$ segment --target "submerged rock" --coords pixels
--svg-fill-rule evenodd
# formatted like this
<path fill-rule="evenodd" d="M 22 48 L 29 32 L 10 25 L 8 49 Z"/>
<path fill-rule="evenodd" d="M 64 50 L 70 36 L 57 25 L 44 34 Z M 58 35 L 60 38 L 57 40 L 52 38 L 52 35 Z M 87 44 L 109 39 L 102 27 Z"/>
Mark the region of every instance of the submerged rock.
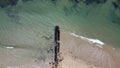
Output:
<path fill-rule="evenodd" d="M 94 4 L 92 3 L 99 4 L 104 3 L 108 0 L 83 0 L 83 2 L 87 5 Z"/>
<path fill-rule="evenodd" d="M 8 6 L 16 6 L 19 0 L 0 0 L 0 7 L 3 8 L 7 7 Z M 32 1 L 34 0 L 21 0 L 24 2 Z"/>
<path fill-rule="evenodd" d="M 112 3 L 115 9 L 120 9 L 120 0 L 117 0 L 113 2 Z"/>
<path fill-rule="evenodd" d="M 55 6 L 57 2 L 57 0 L 51 0 L 51 1 Z"/>
<path fill-rule="evenodd" d="M 6 7 L 10 5 L 10 6 L 14 6 L 18 4 L 16 3 L 20 0 L 0 0 L 0 7 L 2 8 Z"/>
<path fill-rule="evenodd" d="M 24 2 L 32 1 L 34 0 L 21 0 Z"/>
<path fill-rule="evenodd" d="M 112 12 L 111 13 L 111 19 L 113 23 L 120 25 L 120 0 L 116 0 L 112 1 L 113 8 L 114 8 Z"/>

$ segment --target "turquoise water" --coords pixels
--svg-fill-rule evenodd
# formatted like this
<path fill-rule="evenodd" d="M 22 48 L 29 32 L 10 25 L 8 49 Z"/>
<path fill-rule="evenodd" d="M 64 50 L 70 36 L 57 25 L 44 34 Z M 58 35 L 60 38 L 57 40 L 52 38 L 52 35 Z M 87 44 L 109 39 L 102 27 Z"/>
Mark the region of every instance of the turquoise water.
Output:
<path fill-rule="evenodd" d="M 41 49 L 50 47 L 51 42 L 53 42 L 54 26 L 59 25 L 62 31 L 63 30 L 69 32 L 73 32 L 79 35 L 85 36 L 86 37 L 99 39 L 105 43 L 111 45 L 115 47 L 120 47 L 120 25 L 118 24 L 120 21 L 118 20 L 116 21 L 117 23 L 115 23 L 112 21 L 117 19 L 115 18 L 120 16 L 120 10 L 115 10 L 112 5 L 110 0 L 103 4 L 95 5 L 97 4 L 90 5 L 88 6 L 81 2 L 76 6 L 78 7 L 73 6 L 72 3 L 67 0 L 60 0 L 55 3 L 54 1 L 54 3 L 49 0 L 36 0 L 25 2 L 23 2 L 20 0 L 16 6 L 11 7 L 9 6 L 5 8 L 0 8 L 0 42 L 5 44 L 8 45 L 13 45 L 19 47 L 25 47 L 27 44 L 27 48 L 36 48 L 40 47 Z"/>

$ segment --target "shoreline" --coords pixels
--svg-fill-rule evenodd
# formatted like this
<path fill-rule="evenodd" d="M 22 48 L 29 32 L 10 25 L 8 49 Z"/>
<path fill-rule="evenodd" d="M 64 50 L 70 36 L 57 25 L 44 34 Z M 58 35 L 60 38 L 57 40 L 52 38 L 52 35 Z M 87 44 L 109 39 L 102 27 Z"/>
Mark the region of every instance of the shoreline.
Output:
<path fill-rule="evenodd" d="M 79 37 L 76 37 L 70 34 L 69 32 L 63 32 L 63 31 L 61 31 L 61 37 L 60 37 L 60 53 L 62 54 L 59 56 L 63 58 L 63 60 L 59 63 L 58 68 L 119 68 L 120 66 L 119 66 L 120 64 L 119 64 L 120 60 L 118 61 L 119 58 L 120 58 L 120 55 L 117 54 L 120 52 L 120 50 L 118 51 L 116 49 L 114 49 L 106 44 L 104 44 L 102 45 L 102 48 L 96 45 L 98 45 L 98 43 L 94 43 L 93 42 L 85 39 L 83 39 Z M 9 65 L 9 67 L 6 66 L 6 67 L 3 66 L 2 68 L 16 68 L 16 67 L 19 68 L 20 67 L 20 68 L 26 68 L 27 67 L 27 68 L 34 67 L 34 68 L 37 67 L 37 68 L 41 68 L 42 67 L 42 68 L 51 68 L 51 66 L 49 65 L 49 61 L 43 61 L 42 63 L 41 61 L 37 60 L 37 62 L 35 62 L 33 60 L 35 60 L 35 58 L 31 58 L 29 57 L 27 58 L 27 56 L 25 58 L 27 58 L 28 60 L 23 60 L 21 58 L 22 62 L 24 62 L 24 63 L 18 65 L 18 64 L 14 64 L 17 61 L 16 59 L 19 59 L 20 60 L 20 58 L 19 57 L 15 57 L 15 55 L 17 55 L 17 53 L 16 53 L 17 51 L 21 52 L 22 51 L 23 52 L 24 51 L 24 49 L 20 49 L 18 48 L 17 50 L 16 48 L 10 48 L 10 49 L 9 48 L 4 48 L 3 50 L 4 50 L 5 53 L 3 54 L 3 56 L 4 56 L 4 54 L 8 55 L 6 57 L 2 57 L 0 56 L 0 58 L 3 58 L 1 59 L 2 60 L 2 59 L 6 59 L 6 58 L 10 60 L 7 60 L 5 61 L 5 65 L 10 64 L 8 62 L 12 61 L 13 62 L 13 65 L 11 66 Z M 7 57 L 9 57 L 9 53 L 12 54 L 12 52 L 14 53 L 14 56 L 12 57 L 12 55 L 10 55 L 10 57 L 12 57 L 12 59 L 14 59 L 15 61 L 13 61 Z M 27 54 L 29 52 L 28 56 L 30 53 L 32 53 L 32 52 L 29 52 L 29 50 L 27 51 L 27 50 L 25 50 Z M 8 53 L 6 53 L 6 49 L 7 51 L 12 51 Z M 22 56 L 22 54 L 18 56 Z M 23 56 L 25 53 L 23 53 Z M 21 63 L 21 61 L 18 62 Z M 2 52 L 0 52 L 2 54 Z M 30 59 L 30 61 L 28 61 Z M 99 44 L 99 45 L 101 45 Z M 4 50 L 5 49 L 5 50 Z M 1 50 L 2 51 L 2 50 Z M 31 50 L 30 50 L 31 51 Z M 15 58 L 14 58 L 15 57 Z M 24 61 L 25 61 L 25 62 Z M 0 65 L 1 65 L 1 64 Z"/>
<path fill-rule="evenodd" d="M 76 37 L 70 34 L 71 33 L 63 32 L 62 30 L 61 37 L 61 48 L 59 49 L 62 49 L 61 52 L 62 50 L 61 54 L 62 52 L 65 56 L 67 53 L 73 54 L 71 55 L 76 58 L 84 61 L 91 64 L 96 66 L 96 68 L 98 67 L 103 68 L 120 68 L 118 67 L 119 63 L 115 60 L 118 59 L 115 54 L 117 52 L 115 52 L 116 50 L 106 44 L 103 44 L 101 49 L 100 45 L 99 47 L 98 45 L 97 47 L 98 43 L 95 43 L 91 41 L 85 39 L 85 40 L 81 38 L 79 37 L 81 36 L 76 35 Z"/>

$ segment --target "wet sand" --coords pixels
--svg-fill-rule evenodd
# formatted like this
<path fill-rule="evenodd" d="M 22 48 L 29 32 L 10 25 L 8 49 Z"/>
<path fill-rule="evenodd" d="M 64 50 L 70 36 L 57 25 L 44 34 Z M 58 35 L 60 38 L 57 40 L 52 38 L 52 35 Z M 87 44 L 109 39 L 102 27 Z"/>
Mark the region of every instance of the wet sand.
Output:
<path fill-rule="evenodd" d="M 61 31 L 63 32 L 61 32 L 60 45 L 60 49 L 61 55 L 60 53 L 60 58 L 62 58 L 64 59 L 60 62 L 59 63 L 58 68 L 119 68 L 118 65 L 120 64 L 118 59 L 120 55 L 118 54 L 120 51 L 117 51 L 113 49 L 114 48 L 108 46 L 105 44 L 104 43 L 103 48 L 97 46 L 95 45 L 99 45 L 94 43 L 93 43 L 86 40 L 81 39 L 77 37 L 73 36 L 66 32 Z M 0 48 L 0 68 L 51 68 L 51 66 L 49 64 L 50 61 L 41 61 L 37 60 L 35 61 L 36 57 L 35 59 L 34 54 L 37 53 L 33 50 L 35 49 L 31 50 L 17 48 L 9 49 L 4 48 Z M 33 53 L 33 57 L 32 55 Z"/>
<path fill-rule="evenodd" d="M 35 50 L 33 49 L 26 49 L 16 48 L 10 49 L 3 47 L 1 48 L 0 49 L 0 68 L 49 68 L 49 64 L 47 63 L 50 63 L 46 60 L 47 61 L 39 61 L 42 59 L 37 59 L 37 55 L 35 54 L 37 54 Z"/>
<path fill-rule="evenodd" d="M 62 32 L 61 35 L 61 42 L 60 40 L 61 47 L 60 49 L 62 54 L 60 55 L 65 59 L 61 62 L 60 63 L 60 68 L 119 68 L 118 65 L 120 63 L 115 60 L 118 59 L 115 54 L 116 53 L 114 49 L 113 48 L 108 46 L 105 44 L 104 43 L 103 48 L 97 46 L 98 44 L 93 43 L 86 40 L 81 39 L 77 37 L 75 37 L 65 32 Z"/>

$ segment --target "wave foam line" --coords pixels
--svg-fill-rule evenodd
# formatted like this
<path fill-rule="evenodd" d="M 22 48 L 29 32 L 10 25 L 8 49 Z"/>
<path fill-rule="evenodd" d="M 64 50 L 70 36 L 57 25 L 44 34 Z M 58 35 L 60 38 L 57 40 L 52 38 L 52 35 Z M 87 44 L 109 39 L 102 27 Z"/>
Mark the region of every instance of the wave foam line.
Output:
<path fill-rule="evenodd" d="M 105 44 L 104 43 L 98 39 L 87 38 L 87 37 L 77 35 L 74 33 L 70 33 L 70 35 L 81 38 L 81 39 L 86 40 L 93 43 L 97 44 L 97 47 L 98 45 L 101 49 L 103 47 L 101 46 Z"/>
<path fill-rule="evenodd" d="M 8 49 L 13 49 L 15 47 L 5 47 Z"/>

